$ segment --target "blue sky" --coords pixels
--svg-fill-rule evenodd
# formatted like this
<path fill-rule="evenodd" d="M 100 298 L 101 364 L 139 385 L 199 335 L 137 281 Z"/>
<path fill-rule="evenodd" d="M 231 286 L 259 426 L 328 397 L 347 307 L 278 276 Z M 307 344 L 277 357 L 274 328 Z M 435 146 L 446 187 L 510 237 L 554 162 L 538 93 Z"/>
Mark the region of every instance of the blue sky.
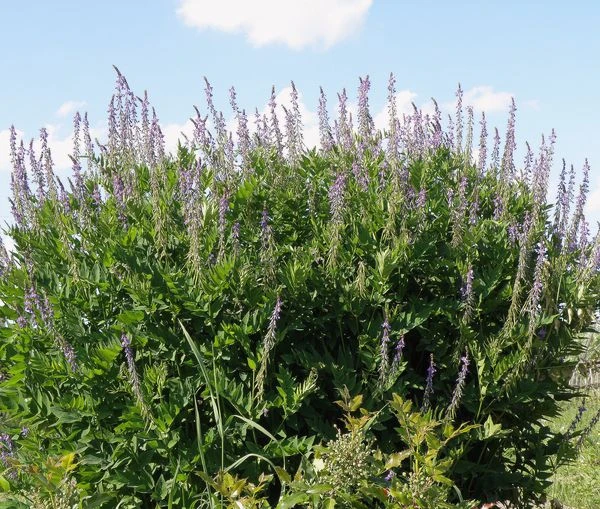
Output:
<path fill-rule="evenodd" d="M 314 133 L 319 85 L 323 86 L 333 106 L 335 93 L 346 87 L 354 101 L 359 76 L 370 75 L 372 85 L 370 101 L 374 116 L 384 109 L 388 73 L 395 73 L 401 106 L 409 107 L 411 101 L 426 108 L 430 96 L 451 110 L 457 84 L 461 82 L 467 101 L 486 114 L 504 133 L 510 96 L 517 100 L 517 142 L 521 149 L 527 139 L 537 148 L 541 134 L 557 129 L 555 173 L 562 157 L 580 169 L 586 156 L 592 167 L 588 217 L 592 225 L 600 219 L 600 68 L 597 64 L 600 47 L 600 3 L 593 1 L 566 2 L 560 1 L 502 2 L 399 0 L 179 0 L 83 2 L 79 0 L 4 2 L 0 17 L 3 78 L 0 82 L 0 210 L 1 221 L 10 220 L 8 203 L 10 169 L 7 130 L 13 123 L 26 139 L 36 136 L 40 127 L 48 126 L 56 165 L 66 167 L 74 108 L 88 112 L 95 132 L 101 139 L 105 130 L 106 110 L 116 77 L 112 65 L 117 64 L 138 96 L 147 89 L 172 147 L 193 111 L 194 103 L 204 109 L 203 76 L 207 76 L 215 89 L 215 104 L 228 112 L 228 88 L 235 84 L 240 104 L 251 111 L 257 106 L 263 110 L 273 84 L 283 97 L 291 79 L 300 90 L 307 128 Z"/>

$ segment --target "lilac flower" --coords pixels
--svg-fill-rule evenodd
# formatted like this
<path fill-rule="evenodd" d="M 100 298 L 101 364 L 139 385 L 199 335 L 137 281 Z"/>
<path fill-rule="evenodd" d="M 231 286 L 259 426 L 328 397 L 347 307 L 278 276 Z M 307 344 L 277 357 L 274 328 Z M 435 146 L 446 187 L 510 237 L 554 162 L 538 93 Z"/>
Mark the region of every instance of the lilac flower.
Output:
<path fill-rule="evenodd" d="M 415 153 L 419 155 L 423 155 L 426 147 L 425 131 L 423 123 L 422 113 L 414 103 L 412 103 L 413 109 L 412 121 L 413 129 L 413 149 Z"/>
<path fill-rule="evenodd" d="M 213 89 L 206 77 L 204 77 L 205 85 L 205 93 L 208 110 L 212 117 L 213 123 L 215 130 L 217 139 L 220 145 L 224 145 L 224 140 L 227 140 L 226 126 L 223 115 L 219 113 L 216 109 L 214 105 L 213 98 Z"/>
<path fill-rule="evenodd" d="M 463 281 L 463 284 L 461 288 L 461 295 L 464 306 L 464 316 L 465 322 L 469 320 L 473 311 L 474 301 L 473 285 L 474 277 L 474 273 L 472 265 L 469 265 L 469 267 Z"/>
<path fill-rule="evenodd" d="M 325 152 L 329 152 L 333 147 L 333 138 L 329 121 L 326 97 L 321 86 L 320 89 L 320 95 L 318 109 L 319 127 L 320 141 L 321 149 Z"/>
<path fill-rule="evenodd" d="M 42 204 L 45 199 L 45 180 L 44 175 L 41 168 L 41 161 L 36 158 L 34 148 L 34 139 L 30 140 L 29 149 L 30 165 L 32 169 L 33 177 L 36 183 L 37 188 L 36 193 L 37 198 L 39 203 Z"/>
<path fill-rule="evenodd" d="M 213 147 L 213 142 L 210 134 L 208 130 L 206 125 L 208 120 L 208 116 L 202 117 L 197 107 L 193 106 L 196 112 L 196 117 L 191 119 L 194 126 L 193 137 L 193 142 L 195 146 L 199 146 L 205 153 L 211 151 Z"/>
<path fill-rule="evenodd" d="M 540 304 L 544 286 L 544 269 L 546 258 L 546 247 L 543 241 L 540 241 L 536 249 L 537 257 L 535 266 L 533 283 L 529 299 L 529 312 L 530 316 L 529 323 L 529 331 L 533 336 L 537 325 L 537 319 L 540 314 L 539 304 Z"/>
<path fill-rule="evenodd" d="M 18 226 L 23 227 L 25 226 L 28 211 L 30 194 L 27 173 L 25 163 L 25 151 L 22 140 L 18 148 L 16 142 L 16 131 L 13 125 L 10 129 L 10 148 L 12 165 L 13 169 L 11 175 L 12 205 L 13 203 L 13 215 Z"/>
<path fill-rule="evenodd" d="M 480 133 L 479 151 L 478 166 L 479 170 L 482 175 L 485 170 L 485 168 L 487 153 L 487 135 L 488 135 L 486 123 L 485 113 L 482 111 L 482 117 L 480 123 L 481 128 Z"/>
<path fill-rule="evenodd" d="M 14 455 L 14 444 L 10 435 L 5 433 L 0 435 L 0 461 L 7 471 L 11 466 L 11 460 Z"/>
<path fill-rule="evenodd" d="M 76 353 L 70 343 L 61 337 L 59 340 L 59 345 L 61 349 L 65 359 L 67 362 L 72 372 L 76 372 L 78 369 L 78 365 Z"/>
<path fill-rule="evenodd" d="M 267 332 L 263 340 L 263 352 L 259 369 L 257 376 L 257 396 L 260 401 L 264 393 L 264 382 L 266 377 L 270 353 L 275 345 L 277 328 L 281 313 L 282 307 L 282 299 L 278 296 L 271 315 Z"/>
<path fill-rule="evenodd" d="M 333 224 L 340 224 L 343 217 L 344 198 L 346 186 L 346 173 L 339 171 L 334 182 L 331 186 L 328 192 L 331 216 Z"/>
<path fill-rule="evenodd" d="M 74 128 L 73 137 L 73 155 L 72 155 L 75 160 L 79 161 L 80 153 L 80 139 L 81 121 L 81 117 L 79 112 L 77 111 L 74 116 L 73 121 L 73 130 Z"/>
<path fill-rule="evenodd" d="M 463 130 L 462 111 L 463 91 L 459 82 L 456 94 L 457 101 L 456 104 L 456 150 L 459 154 L 462 149 L 462 138 Z"/>
<path fill-rule="evenodd" d="M 446 415 L 451 419 L 453 419 L 463 394 L 466 378 L 468 371 L 469 361 L 468 354 L 466 351 L 465 354 L 461 359 L 461 367 L 458 375 L 456 384 L 449 407 L 448 407 Z"/>
<path fill-rule="evenodd" d="M 494 143 L 493 147 L 492 156 L 491 167 L 496 175 L 499 165 L 500 141 L 500 137 L 499 132 L 497 128 L 495 128 Z"/>
<path fill-rule="evenodd" d="M 232 225 L 232 229 L 231 231 L 233 242 L 234 248 L 234 252 L 236 255 L 239 253 L 240 247 L 240 225 L 239 221 L 237 221 Z"/>
<path fill-rule="evenodd" d="M 299 95 L 293 80 L 291 83 L 291 91 L 290 95 L 291 109 L 293 124 L 293 145 L 297 156 L 303 146 L 302 123 L 299 102 Z"/>
<path fill-rule="evenodd" d="M 467 131 L 465 151 L 466 160 L 470 163 L 471 159 L 473 139 L 473 127 L 474 119 L 473 121 L 474 114 L 473 107 L 469 105 L 466 107 L 467 113 Z"/>
<path fill-rule="evenodd" d="M 504 200 L 501 194 L 498 192 L 495 196 L 493 201 L 494 205 L 494 212 L 493 216 L 494 220 L 500 220 L 504 213 Z"/>
<path fill-rule="evenodd" d="M 352 165 L 352 172 L 354 176 L 356 181 L 361 189 L 366 192 L 368 188 L 368 177 L 366 172 L 362 164 L 360 164 L 355 160 Z"/>
<path fill-rule="evenodd" d="M 358 99 L 358 131 L 360 136 L 364 139 L 369 139 L 372 135 L 374 126 L 373 125 L 373 120 L 369 111 L 368 95 L 370 88 L 370 82 L 368 74 L 365 78 L 359 78 L 360 81 Z"/>
<path fill-rule="evenodd" d="M 441 111 L 437 102 L 432 98 L 432 100 L 434 107 L 434 114 L 432 122 L 433 130 L 433 134 L 431 142 L 434 150 L 438 148 L 442 145 L 443 132 L 441 122 Z"/>
<path fill-rule="evenodd" d="M 577 233 L 580 228 L 580 224 L 584 219 L 584 210 L 587 199 L 587 194 L 589 191 L 589 179 L 590 167 L 587 159 L 585 159 L 583 170 L 583 177 L 582 182 L 580 185 L 579 192 L 575 204 L 570 234 L 570 237 L 575 245 L 577 245 L 575 240 L 577 237 Z"/>
<path fill-rule="evenodd" d="M 270 140 L 280 158 L 282 156 L 283 144 L 283 140 L 281 132 L 279 126 L 279 122 L 277 117 L 276 108 L 277 107 L 275 91 L 275 86 L 272 87 L 271 96 L 268 105 L 270 109 L 271 122 L 270 129 Z"/>
<path fill-rule="evenodd" d="M 117 124 L 115 102 L 115 97 L 114 94 L 111 98 L 108 108 L 108 149 L 111 154 L 115 154 L 119 145 L 118 139 Z"/>
<path fill-rule="evenodd" d="M 245 110 L 240 110 L 237 103 L 235 88 L 231 86 L 230 91 L 230 104 L 237 120 L 237 133 L 239 153 L 242 159 L 241 163 L 244 170 L 247 166 L 248 162 L 248 154 L 250 146 L 250 136 L 248 128 L 248 122 Z"/>
<path fill-rule="evenodd" d="M 417 209 L 422 210 L 425 208 L 427 199 L 427 195 L 426 190 L 425 188 L 421 188 L 418 194 L 416 205 Z"/>
<path fill-rule="evenodd" d="M 388 156 L 389 159 L 394 160 L 398 157 L 400 140 L 398 129 L 398 125 L 396 97 L 396 91 L 395 86 L 396 80 L 392 72 L 390 73 L 388 85 L 388 97 L 387 97 L 389 121 L 389 136 L 387 148 Z"/>
<path fill-rule="evenodd" d="M 271 228 L 269 224 L 269 219 L 268 212 L 266 208 L 264 208 L 262 213 L 261 216 L 261 237 L 265 237 L 271 234 Z"/>
<path fill-rule="evenodd" d="M 403 333 L 398 340 L 395 346 L 394 351 L 394 356 L 392 361 L 391 372 L 394 377 L 397 374 L 399 370 L 403 352 L 405 347 L 405 339 Z"/>
<path fill-rule="evenodd" d="M 49 300 L 47 295 L 46 295 L 42 304 L 40 308 L 41 318 L 42 316 L 42 321 L 44 325 L 48 330 L 52 330 L 54 327 L 54 312 L 51 304 Z"/>
<path fill-rule="evenodd" d="M 516 243 L 518 239 L 519 234 L 517 225 L 513 224 L 510 224 L 507 228 L 508 237 L 509 241 L 513 246 L 517 244 Z"/>
<path fill-rule="evenodd" d="M 102 199 L 100 191 L 98 184 L 94 184 L 93 188 L 92 197 L 94 204 L 98 209 L 101 207 L 102 203 Z"/>
<path fill-rule="evenodd" d="M 448 125 L 446 134 L 445 139 L 445 146 L 452 151 L 454 150 L 454 121 L 452 116 L 448 114 Z"/>
<path fill-rule="evenodd" d="M 473 290 L 472 286 L 474 277 L 473 267 L 470 264 L 468 269 L 461 288 L 461 297 L 465 302 L 472 298 L 472 294 Z"/>
<path fill-rule="evenodd" d="M 386 472 L 385 480 L 386 482 L 390 482 L 394 479 L 396 475 L 394 471 L 392 470 L 388 470 L 387 474 Z"/>
<path fill-rule="evenodd" d="M 427 369 L 426 386 L 423 398 L 422 411 L 427 411 L 430 406 L 430 398 L 433 392 L 433 379 L 435 374 L 437 370 L 433 358 L 433 353 L 431 353 L 429 366 Z"/>
<path fill-rule="evenodd" d="M 532 176 L 533 154 L 530 144 L 526 141 L 526 155 L 524 161 L 524 168 L 522 173 L 522 177 L 525 183 L 530 184 Z"/>
<path fill-rule="evenodd" d="M 390 336 L 391 327 L 386 317 L 382 325 L 382 335 L 380 345 L 380 355 L 379 376 L 380 384 L 385 383 L 389 373 L 389 367 L 390 367 L 388 351 L 389 349 Z"/>
<path fill-rule="evenodd" d="M 140 405 L 143 401 L 141 386 L 135 363 L 134 354 L 131 345 L 131 341 L 127 334 L 123 332 L 121 336 L 121 345 L 125 355 L 128 370 L 133 392 Z"/>
<path fill-rule="evenodd" d="M 512 99 L 509 113 L 509 118 L 507 128 L 505 146 L 501 166 L 501 174 L 504 179 L 512 180 L 514 173 L 514 168 L 513 155 L 516 148 L 515 137 L 515 121 L 516 105 L 513 97 Z"/>
<path fill-rule="evenodd" d="M 346 90 L 343 89 L 342 93 L 338 94 L 339 106 L 339 122 L 337 122 L 336 136 L 338 144 L 346 150 L 350 150 L 352 143 L 352 123 L 351 116 L 347 111 L 347 99 Z"/>
<path fill-rule="evenodd" d="M 268 120 L 266 116 L 260 114 L 257 108 L 255 110 L 255 118 L 254 125 L 255 123 L 254 147 L 264 147 L 268 146 L 269 142 L 269 131 Z"/>
<path fill-rule="evenodd" d="M 245 171 L 249 171 L 249 162 L 250 140 L 250 135 L 248 127 L 248 120 L 246 112 L 243 108 L 238 116 L 238 126 L 237 130 L 238 144 L 239 151 L 241 158 L 242 169 Z"/>
<path fill-rule="evenodd" d="M 545 206 L 547 193 L 548 183 L 552 162 L 553 152 L 556 137 L 553 129 L 549 141 L 547 145 L 543 136 L 540 148 L 540 154 L 536 164 L 534 166 L 534 171 L 532 179 L 532 187 L 537 213 Z"/>
<path fill-rule="evenodd" d="M 50 149 L 48 146 L 48 134 L 46 128 L 41 128 L 40 133 L 41 147 L 40 151 L 41 165 L 42 170 L 45 175 L 45 180 L 50 198 L 55 199 L 57 198 L 57 192 L 53 169 L 53 163 Z"/>
<path fill-rule="evenodd" d="M 69 156 L 72 162 L 72 171 L 75 182 L 75 185 L 73 189 L 73 192 L 76 197 L 81 200 L 83 199 L 84 184 L 81 171 L 81 167 L 80 163 L 78 159 L 71 156 Z"/>
<path fill-rule="evenodd" d="M 71 211 L 70 200 L 69 196 L 64 187 L 61 180 L 57 177 L 56 180 L 58 184 L 60 192 L 60 200 L 64 213 L 68 215 Z"/>
<path fill-rule="evenodd" d="M 566 163 L 563 157 L 562 164 L 562 168 L 560 173 L 554 213 L 554 217 L 553 230 L 560 243 L 564 236 L 564 231 L 561 231 L 561 226 L 564 221 L 561 221 L 563 210 L 569 207 L 567 194 L 566 171 Z"/>
<path fill-rule="evenodd" d="M 24 312 L 27 318 L 30 323 L 34 323 L 36 318 L 36 311 L 38 308 L 39 296 L 34 286 L 30 285 L 28 290 L 24 296 Z"/>
<path fill-rule="evenodd" d="M 271 226 L 269 222 L 269 218 L 267 210 L 265 206 L 262 213 L 261 224 L 261 232 L 260 236 L 261 240 L 261 252 L 260 254 L 261 260 L 266 270 L 266 280 L 272 280 L 274 276 L 273 242 L 273 234 Z"/>
<path fill-rule="evenodd" d="M 159 121 L 154 108 L 152 108 L 152 118 L 150 128 L 149 146 L 150 150 L 149 152 L 151 164 L 158 166 L 160 162 L 164 159 L 165 153 L 164 136 L 160 127 Z"/>
<path fill-rule="evenodd" d="M 20 435 L 22 438 L 26 438 L 29 435 L 30 429 L 24 426 L 21 428 Z"/>

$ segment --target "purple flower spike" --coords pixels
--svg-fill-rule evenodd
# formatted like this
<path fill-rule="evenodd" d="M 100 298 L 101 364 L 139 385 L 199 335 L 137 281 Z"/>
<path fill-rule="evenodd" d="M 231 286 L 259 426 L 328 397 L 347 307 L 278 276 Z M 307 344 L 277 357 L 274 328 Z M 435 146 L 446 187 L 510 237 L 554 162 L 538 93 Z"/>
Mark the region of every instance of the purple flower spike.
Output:
<path fill-rule="evenodd" d="M 326 97 L 321 86 L 320 91 L 320 95 L 318 109 L 319 129 L 321 149 L 325 152 L 329 152 L 333 147 L 333 138 L 328 115 Z"/>
<path fill-rule="evenodd" d="M 480 123 L 481 128 L 480 133 L 479 151 L 478 166 L 480 172 L 482 175 L 485 171 L 485 167 L 487 155 L 487 134 L 488 136 L 485 114 L 486 113 L 482 112 L 482 117 Z"/>
<path fill-rule="evenodd" d="M 533 285 L 529 297 L 529 331 L 532 336 L 535 333 L 537 320 L 541 313 L 540 303 L 544 288 L 544 268 L 546 260 L 546 247 L 543 241 L 538 244 L 536 249 L 537 257 L 534 273 Z"/>
<path fill-rule="evenodd" d="M 275 86 L 272 87 L 271 96 L 268 104 L 270 111 L 271 120 L 270 131 L 270 139 L 271 143 L 275 148 L 280 158 L 283 153 L 283 139 L 281 131 L 279 127 L 279 123 L 276 111 L 277 103 L 276 104 Z"/>
<path fill-rule="evenodd" d="M 370 88 L 369 75 L 364 78 L 359 78 L 360 81 L 358 99 L 358 129 L 360 136 L 364 139 L 368 139 L 372 136 L 373 130 L 373 121 L 369 110 L 368 95 Z"/>
<path fill-rule="evenodd" d="M 141 386 L 135 363 L 134 354 L 131 345 L 131 341 L 126 333 L 122 333 L 121 338 L 121 345 L 125 355 L 128 370 L 133 392 L 139 403 L 143 402 Z"/>
<path fill-rule="evenodd" d="M 328 193 L 330 206 L 330 211 L 333 224 L 339 224 L 342 220 L 343 214 L 344 198 L 346 183 L 346 176 L 344 172 L 339 172 L 334 182 L 331 186 Z"/>
<path fill-rule="evenodd" d="M 499 163 L 500 143 L 500 137 L 499 132 L 497 128 L 494 129 L 495 132 L 494 137 L 494 143 L 492 153 L 491 169 L 496 175 L 498 170 L 500 162 Z"/>
<path fill-rule="evenodd" d="M 456 151 L 460 153 L 462 149 L 463 120 L 462 119 L 463 92 L 463 91 L 459 82 L 456 94 L 457 101 L 456 104 Z"/>
<path fill-rule="evenodd" d="M 394 377 L 397 374 L 400 368 L 400 364 L 405 346 L 405 339 L 403 334 L 402 334 L 396 344 L 394 350 L 394 356 L 392 362 L 391 372 Z"/>
<path fill-rule="evenodd" d="M 502 166 L 501 171 L 502 178 L 511 180 L 514 176 L 514 166 L 513 155 L 516 148 L 515 135 L 515 121 L 516 105 L 513 97 L 512 99 L 509 113 L 509 117 L 506 135 L 505 146 L 501 166 Z"/>
<path fill-rule="evenodd" d="M 461 295 L 464 306 L 464 318 L 467 322 L 469 320 L 473 311 L 474 301 L 473 284 L 474 278 L 474 274 L 473 267 L 470 265 L 464 278 L 463 284 L 461 288 Z"/>
<path fill-rule="evenodd" d="M 346 90 L 344 88 L 342 93 L 338 94 L 339 106 L 339 120 L 336 124 L 337 126 L 336 133 L 337 143 L 342 146 L 345 150 L 349 150 L 352 146 L 352 125 L 351 114 L 348 113 L 347 108 L 347 99 Z"/>
<path fill-rule="evenodd" d="M 272 350 L 275 345 L 276 335 L 278 323 L 281 315 L 282 303 L 280 296 L 278 296 L 270 318 L 268 330 L 263 340 L 263 352 L 261 362 L 257 376 L 257 395 L 260 401 L 264 393 L 264 383 L 267 373 L 267 369 L 271 350 Z"/>
<path fill-rule="evenodd" d="M 433 352 L 430 355 L 430 361 L 429 365 L 427 369 L 426 386 L 424 393 L 422 408 L 423 411 L 427 411 L 430 406 L 430 398 L 433 392 L 433 380 L 434 376 L 437 371 L 434 361 L 433 356 Z"/>
<path fill-rule="evenodd" d="M 458 375 L 456 384 L 455 388 L 453 392 L 452 399 L 447 411 L 447 414 L 450 419 L 453 419 L 456 411 L 460 403 L 463 393 L 467 375 L 468 373 L 469 360 L 467 352 L 461 359 L 461 367 Z"/>
<path fill-rule="evenodd" d="M 416 203 L 417 208 L 421 210 L 424 209 L 426 204 L 427 198 L 426 190 L 423 188 L 421 188 L 418 195 Z"/>
<path fill-rule="evenodd" d="M 77 358 L 75 351 L 71 345 L 65 340 L 61 338 L 60 343 L 61 349 L 63 353 L 65 359 L 69 365 L 72 372 L 76 372 L 78 368 Z"/>
<path fill-rule="evenodd" d="M 386 317 L 382 325 L 382 333 L 380 345 L 380 353 L 379 378 L 381 384 L 385 383 L 389 374 L 389 368 L 390 366 L 388 352 L 389 348 L 391 327 Z"/>

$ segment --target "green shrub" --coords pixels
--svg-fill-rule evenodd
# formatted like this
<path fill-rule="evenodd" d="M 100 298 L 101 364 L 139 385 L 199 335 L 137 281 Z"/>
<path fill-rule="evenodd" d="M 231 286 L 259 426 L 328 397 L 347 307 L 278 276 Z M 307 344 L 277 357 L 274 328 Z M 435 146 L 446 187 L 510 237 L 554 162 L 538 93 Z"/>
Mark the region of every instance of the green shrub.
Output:
<path fill-rule="evenodd" d="M 109 112 L 109 141 L 95 154 L 85 119 L 76 118 L 73 179 L 69 193 L 53 174 L 50 152 L 42 136 L 42 150 L 29 171 L 37 189 L 31 190 L 25 166 L 27 151 L 13 143 L 13 252 L 3 258 L 1 285 L 0 406 L 7 435 L 3 439 L 4 489 L 34 484 L 36 466 L 53 457 L 75 454 L 74 478 L 86 504 L 128 507 L 198 507 L 226 501 L 215 485 L 243 491 L 249 497 L 257 488 L 271 506 L 288 494 L 285 473 L 296 472 L 319 445 L 335 444 L 344 410 L 335 403 L 343 392 L 365 395 L 361 406 L 375 418 L 364 438 L 375 452 L 364 461 L 406 450 L 412 442 L 388 402 L 396 394 L 434 422 L 455 426 L 478 425 L 442 449 L 449 461 L 443 475 L 465 499 L 512 499 L 523 506 L 543 495 L 564 435 L 550 430 L 546 420 L 557 414 L 559 402 L 573 397 L 566 360 L 577 353 L 576 335 L 587 328 L 598 301 L 599 240 L 589 241 L 583 214 L 587 179 L 575 201 L 573 175 L 569 184 L 563 171 L 554 221 L 545 195 L 555 139 L 542 143 L 539 156 L 518 173 L 513 162 L 515 109 L 511 110 L 503 158 L 497 138 L 489 165 L 485 156 L 485 128 L 476 163 L 472 154 L 473 112 L 467 107 L 467 136 L 463 144 L 463 110 L 458 107 L 455 130 L 442 131 L 439 112 L 430 118 L 418 111 L 400 121 L 390 101 L 390 129 L 376 133 L 367 105 L 368 79 L 360 81 L 358 131 L 353 132 L 343 93 L 335 133 L 328 126 L 324 95 L 321 99 L 321 151 L 304 149 L 295 87 L 282 134 L 276 116 L 259 116 L 257 132 L 250 136 L 245 115 L 231 98 L 238 125 L 236 146 L 212 103 L 212 88 L 206 87 L 214 134 L 206 131 L 206 117 L 196 116 L 194 139 L 179 147 L 176 157 L 166 157 L 159 125 L 144 97 L 137 121 L 134 112 L 139 103 L 120 74 Z M 419 461 L 415 451 L 397 464 L 396 492 L 405 494 Z M 426 444 L 438 454 L 441 439 L 433 433 Z M 364 476 L 376 487 L 384 481 L 368 469 Z"/>

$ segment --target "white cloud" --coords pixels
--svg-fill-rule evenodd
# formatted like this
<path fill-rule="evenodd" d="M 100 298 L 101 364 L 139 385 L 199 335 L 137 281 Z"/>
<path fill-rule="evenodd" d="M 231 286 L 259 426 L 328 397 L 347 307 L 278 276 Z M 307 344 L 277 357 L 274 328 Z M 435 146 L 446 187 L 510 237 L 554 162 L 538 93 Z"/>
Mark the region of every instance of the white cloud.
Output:
<path fill-rule="evenodd" d="M 463 100 L 463 105 L 471 105 L 476 111 L 495 112 L 500 112 L 505 111 L 509 108 L 513 94 L 506 92 L 495 92 L 491 86 L 478 86 L 472 88 L 464 93 Z"/>
<path fill-rule="evenodd" d="M 67 101 L 60 106 L 56 112 L 56 116 L 63 118 L 75 113 L 79 109 L 86 105 L 85 101 Z"/>
<path fill-rule="evenodd" d="M 362 24 L 373 0 L 240 0 L 180 0 L 177 12 L 187 25 L 201 29 L 215 29 L 230 33 L 244 33 L 253 46 L 259 47 L 275 43 L 282 43 L 296 50 L 309 46 L 329 48 L 357 31 Z"/>

